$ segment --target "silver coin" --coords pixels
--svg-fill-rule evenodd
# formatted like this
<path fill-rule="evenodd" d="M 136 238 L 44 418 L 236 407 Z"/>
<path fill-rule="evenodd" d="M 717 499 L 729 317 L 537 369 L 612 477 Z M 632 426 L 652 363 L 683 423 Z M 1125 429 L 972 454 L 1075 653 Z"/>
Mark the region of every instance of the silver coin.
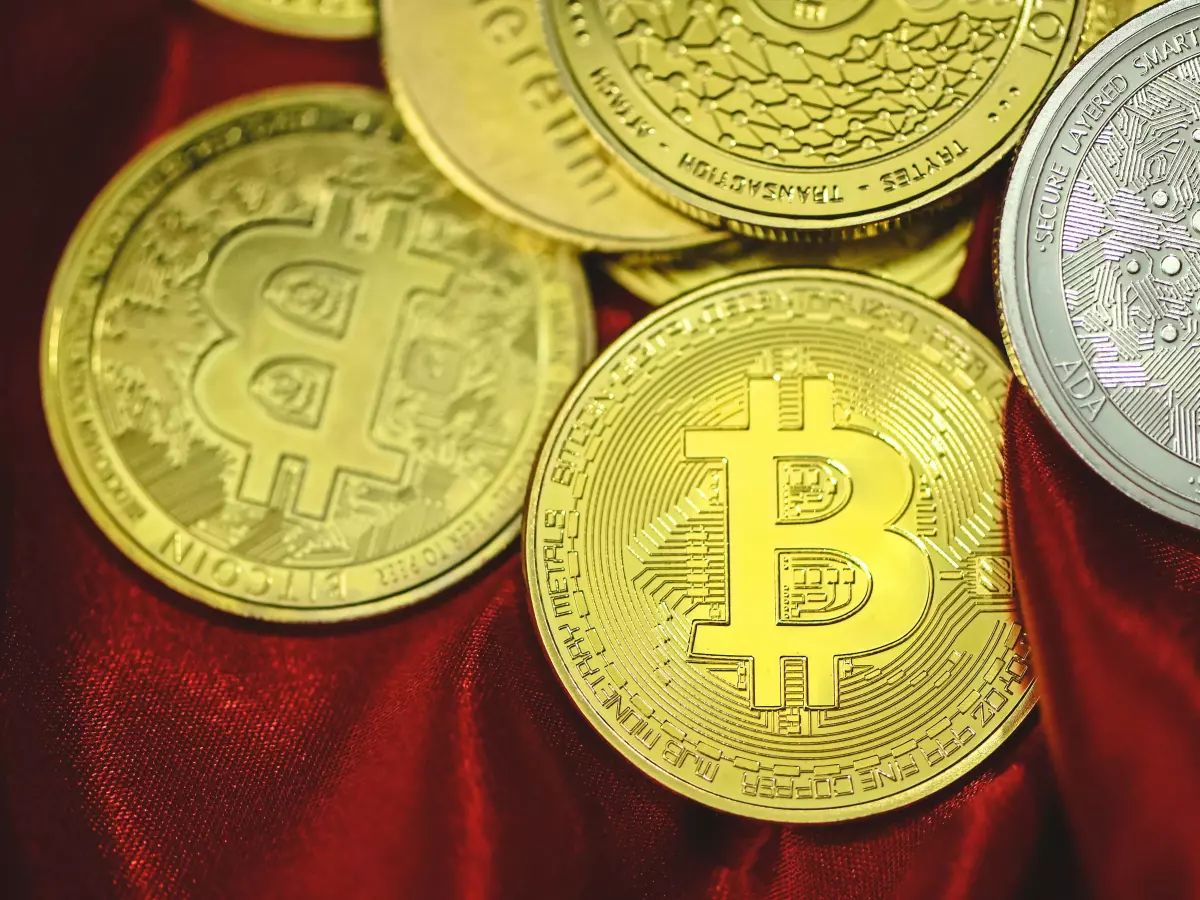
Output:
<path fill-rule="evenodd" d="M 1171 0 L 1131 20 L 1097 45 L 1058 85 L 1036 118 L 1018 156 L 1002 210 L 997 256 L 1002 312 L 1012 364 L 1050 421 L 1080 456 L 1111 483 L 1142 504 L 1185 524 L 1200 528 L 1200 2 Z"/>

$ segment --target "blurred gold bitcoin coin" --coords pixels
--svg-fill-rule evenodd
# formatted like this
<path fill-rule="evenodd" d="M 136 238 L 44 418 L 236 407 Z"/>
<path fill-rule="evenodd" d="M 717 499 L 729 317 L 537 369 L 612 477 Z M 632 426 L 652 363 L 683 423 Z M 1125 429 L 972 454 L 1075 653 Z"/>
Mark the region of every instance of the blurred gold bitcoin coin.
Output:
<path fill-rule="evenodd" d="M 671 209 L 634 185 L 621 167 L 613 165 L 567 97 L 550 60 L 534 0 L 428 2 L 424 0 L 382 0 L 383 56 L 392 92 L 409 128 L 429 156 L 459 188 L 498 215 L 586 249 L 611 251 L 680 249 L 719 240 L 722 235 Z"/>
<path fill-rule="evenodd" d="M 201 4 L 216 12 L 249 25 L 267 30 L 304 37 L 331 39 L 351 39 L 371 37 L 376 31 L 376 5 L 374 0 L 196 0 Z"/>
<path fill-rule="evenodd" d="M 450 186 L 410 141 L 386 95 L 360 87 L 322 86 L 282 90 L 231 102 L 183 126 L 137 157 L 100 196 L 75 232 L 52 287 L 45 323 L 42 376 L 45 407 L 56 450 L 74 489 L 105 533 L 138 564 L 175 589 L 219 608 L 253 617 L 303 622 L 373 615 L 427 597 L 478 567 L 512 541 L 537 446 L 554 410 L 592 351 L 592 320 L 580 266 L 570 250 L 497 220 Z"/>
<path fill-rule="evenodd" d="M 658 306 L 682 294 L 734 274 L 784 267 L 822 266 L 874 274 L 938 299 L 951 292 L 965 263 L 975 218 L 962 216 L 956 222 L 932 217 L 884 234 L 851 241 L 801 242 L 760 242 L 737 237 L 700 249 L 661 259 L 630 255 L 604 260 L 604 268 L 614 280 L 645 301 Z"/>
<path fill-rule="evenodd" d="M 641 322 L 607 350 L 576 385 L 550 430 L 532 481 L 525 533 L 525 560 L 537 626 L 555 671 L 589 720 L 616 748 L 652 777 L 689 797 L 730 812 L 784 821 L 819 822 L 854 818 L 911 803 L 967 773 L 1015 729 L 1036 702 L 1029 647 L 1017 614 L 1003 508 L 1001 411 L 1011 374 L 994 348 L 965 322 L 913 291 L 870 277 L 823 270 L 780 270 L 736 277 L 689 294 Z"/>
<path fill-rule="evenodd" d="M 781 238 L 818 229 L 873 230 L 944 200 L 986 170 L 1016 145 L 1033 111 L 1077 53 L 1088 3 L 1084 0 L 703 0 L 673 3 L 656 0 L 541 0 L 553 56 L 581 110 L 615 155 L 656 193 L 702 220 L 758 237 Z"/>

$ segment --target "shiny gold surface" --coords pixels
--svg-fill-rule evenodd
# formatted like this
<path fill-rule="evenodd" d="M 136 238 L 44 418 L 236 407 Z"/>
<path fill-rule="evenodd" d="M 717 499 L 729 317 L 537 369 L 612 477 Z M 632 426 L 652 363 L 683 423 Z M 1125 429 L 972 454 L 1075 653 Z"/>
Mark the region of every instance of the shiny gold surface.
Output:
<path fill-rule="evenodd" d="M 572 252 L 496 220 L 445 182 L 406 135 L 387 97 L 362 87 L 293 88 L 239 100 L 194 120 L 143 153 L 111 183 L 82 221 L 64 256 L 48 302 L 43 349 L 43 391 L 52 438 L 70 482 L 103 531 L 144 569 L 185 594 L 230 612 L 277 620 L 334 620 L 378 613 L 428 596 L 478 567 L 512 539 L 537 445 L 554 410 L 592 351 L 591 316 L 581 270 Z"/>
<path fill-rule="evenodd" d="M 598 144 L 564 92 L 548 54 L 534 0 L 445 0 L 382 0 L 384 63 L 394 98 L 423 150 L 457 186 L 498 215 L 585 249 L 658 251 L 680 249 L 719 240 L 722 235 L 671 209 L 636 186 Z"/>
<path fill-rule="evenodd" d="M 202 5 L 216 12 L 249 25 L 267 30 L 304 37 L 331 39 L 350 39 L 370 37 L 376 32 L 376 6 L 374 0 L 196 0 Z"/>
<path fill-rule="evenodd" d="M 1036 701 L 1029 647 L 1017 615 L 1003 513 L 1001 409 L 1011 374 L 993 347 L 961 320 L 920 295 L 882 280 L 826 270 L 782 270 L 732 278 L 686 296 L 648 318 L 617 341 L 584 375 L 555 420 L 533 476 L 525 533 L 525 558 L 535 617 L 548 655 L 571 696 L 602 735 L 646 773 L 677 791 L 720 809 L 769 819 L 813 822 L 849 819 L 907 804 L 955 780 L 988 755 L 1021 721 Z"/>
<path fill-rule="evenodd" d="M 1129 19 L 1159 4 L 1160 0 L 1089 0 L 1088 13 L 1083 36 L 1081 42 L 1081 51 L 1087 50 L 1117 27 Z"/>
<path fill-rule="evenodd" d="M 975 219 L 963 215 L 957 220 L 931 217 L 884 234 L 852 241 L 800 242 L 761 242 L 735 237 L 707 247 L 666 258 L 649 258 L 633 255 L 604 260 L 604 267 L 610 276 L 641 299 L 658 306 L 682 294 L 731 275 L 781 267 L 824 266 L 876 275 L 939 299 L 952 291 L 965 262 Z"/>
<path fill-rule="evenodd" d="M 908 214 L 946 199 L 1014 147 L 1036 106 L 1076 55 L 1088 5 L 1082 0 L 700 0 L 541 0 L 552 52 L 579 107 L 615 155 L 652 190 L 702 220 L 758 237 L 785 238 L 816 229 L 877 230 Z"/>

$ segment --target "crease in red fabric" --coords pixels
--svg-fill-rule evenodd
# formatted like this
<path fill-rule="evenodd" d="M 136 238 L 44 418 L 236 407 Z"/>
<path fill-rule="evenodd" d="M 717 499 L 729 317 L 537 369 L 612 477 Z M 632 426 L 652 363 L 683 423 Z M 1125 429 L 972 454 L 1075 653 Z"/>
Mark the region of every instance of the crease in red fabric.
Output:
<path fill-rule="evenodd" d="M 1200 577 L 1190 561 L 1194 545 L 1161 537 L 1136 551 L 1147 569 L 1133 582 L 1113 576 L 1109 606 L 1063 605 L 1052 570 L 1066 552 L 1081 571 L 1112 573 L 1091 555 L 1115 550 L 1092 536 L 1094 477 L 1047 493 L 1048 468 L 1065 465 L 1028 410 L 1010 413 L 1017 476 L 1012 499 L 1029 616 L 1049 692 L 1057 788 L 1041 727 L 1031 721 L 967 779 L 908 808 L 862 822 L 826 827 L 790 827 L 730 817 L 680 798 L 639 773 L 591 729 L 555 679 L 532 627 L 517 548 L 444 595 L 406 611 L 356 625 L 311 629 L 266 626 L 223 615 L 175 595 L 128 562 L 89 521 L 56 464 L 41 414 L 37 376 L 40 319 L 54 266 L 77 219 L 108 178 L 147 142 L 213 104 L 265 87 L 311 81 L 383 83 L 372 43 L 327 44 L 268 35 L 224 20 L 185 0 L 63 0 L 12 5 L 0 43 L 12 140 L 0 141 L 0 171 L 13 174 L 0 214 L 6 263 L 2 497 L 10 498 L 0 633 L 0 759 L 3 763 L 5 896 L 47 898 L 468 898 L 474 900 L 669 898 L 906 898 L 1062 898 L 1078 889 L 1077 850 L 1092 885 L 1117 897 L 1162 856 L 1175 856 L 1166 887 L 1194 887 L 1185 850 L 1184 792 L 1162 807 L 1144 788 L 1156 777 L 1187 786 L 1195 733 L 1175 740 L 1169 724 L 1194 730 L 1187 660 L 1195 651 L 1195 606 L 1171 607 Z M 1117 740 L 1106 733 L 1119 674 L 1091 672 L 1113 640 L 1104 622 L 1081 620 L 1138 601 L 1144 584 L 1161 591 L 1146 646 L 1164 644 L 1165 669 L 1148 658 L 1130 669 L 1144 691 L 1154 676 L 1171 683 Z M 971 256 L 949 304 L 996 338 L 988 253 L 997 179 L 984 186 Z M 591 267 L 601 338 L 611 340 L 647 310 Z M 1062 526 L 1059 506 L 1087 510 L 1077 535 Z M 1124 764 L 1139 738 L 1155 749 L 1138 771 Z M 1160 809 L 1172 815 L 1161 849 L 1152 848 Z M 1104 811 L 1117 799 L 1123 820 Z"/>
<path fill-rule="evenodd" d="M 164 57 L 162 73 L 159 80 L 157 95 L 152 107 L 153 113 L 148 129 L 150 134 L 159 135 L 168 131 L 182 120 L 190 78 L 193 74 L 191 64 L 194 33 L 177 20 L 173 19 L 168 21 L 164 39 Z"/>
<path fill-rule="evenodd" d="M 1008 486 L 1014 555 L 1029 628 L 1039 652 L 1043 713 L 1058 777 L 1092 890 L 1104 897 L 1200 897 L 1200 774 L 1195 763 L 1200 757 L 1200 534 L 1151 514 L 1100 480 L 1055 434 L 1023 390 L 1015 390 L 1009 404 Z"/>

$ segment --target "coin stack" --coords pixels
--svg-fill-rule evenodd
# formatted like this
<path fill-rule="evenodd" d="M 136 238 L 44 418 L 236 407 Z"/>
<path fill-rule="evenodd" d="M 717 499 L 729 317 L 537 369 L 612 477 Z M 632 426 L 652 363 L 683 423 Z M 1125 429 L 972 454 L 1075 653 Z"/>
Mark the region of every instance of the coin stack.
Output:
<path fill-rule="evenodd" d="M 122 552 L 171 589 L 234 615 L 315 625 L 375 615 L 436 597 L 520 540 L 535 627 L 561 684 L 601 736 L 650 777 L 701 803 L 759 819 L 830 823 L 900 807 L 956 781 L 998 747 L 1037 703 L 1034 659 L 1016 607 L 1004 507 L 1001 413 L 1014 368 L 1055 428 L 1094 470 L 1150 509 L 1200 528 L 1200 13 L 1193 1 L 1017 0 L 489 0 L 449 5 L 421 0 L 200 0 L 252 25 L 316 38 L 379 37 L 389 93 L 344 84 L 287 87 L 218 106 L 143 150 L 97 198 L 68 245 L 48 300 L 42 349 L 44 406 L 56 451 L 81 504 Z M 939 301 L 956 283 L 977 216 L 975 182 L 1016 152 L 997 239 L 996 270 L 1008 357 Z M 654 310 L 598 356 L 582 254 Z"/>

